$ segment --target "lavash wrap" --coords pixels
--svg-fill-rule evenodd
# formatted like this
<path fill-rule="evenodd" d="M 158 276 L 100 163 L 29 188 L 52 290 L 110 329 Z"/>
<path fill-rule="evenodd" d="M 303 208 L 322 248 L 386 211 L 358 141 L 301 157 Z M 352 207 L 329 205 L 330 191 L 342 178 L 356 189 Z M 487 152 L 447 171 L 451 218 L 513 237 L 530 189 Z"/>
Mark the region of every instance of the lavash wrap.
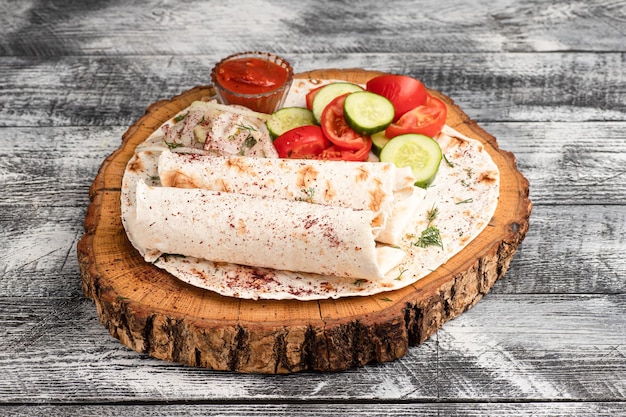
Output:
<path fill-rule="evenodd" d="M 130 221 L 137 243 L 143 249 L 146 261 L 153 261 L 163 254 L 190 256 L 212 261 L 337 277 L 372 280 L 384 279 L 407 255 L 402 249 L 377 242 L 396 244 L 423 199 L 424 191 L 412 186 L 415 180 L 409 167 L 399 168 L 389 163 L 301 160 L 179 153 L 163 150 L 157 160 L 160 187 L 147 186 L 143 180 L 136 184 L 136 215 Z"/>
<path fill-rule="evenodd" d="M 351 277 L 357 279 L 381 279 L 403 260 L 407 254 L 400 249 L 388 246 L 376 246 L 371 227 L 373 211 L 313 204 L 303 201 L 292 201 L 269 197 L 252 196 L 238 193 L 205 190 L 197 188 L 150 187 L 142 181 L 137 184 L 137 229 L 141 230 L 140 244 L 149 250 L 155 250 L 161 253 L 191 256 L 215 262 L 223 262 L 282 270 L 308 272 L 332 276 Z"/>
<path fill-rule="evenodd" d="M 263 158 L 231 156 L 218 156 L 176 153 L 164 150 L 159 157 L 158 170 L 161 183 L 164 187 L 196 188 L 303 202 L 326 206 L 334 206 L 374 212 L 371 221 L 374 240 L 392 245 L 398 244 L 404 231 L 424 198 L 425 190 L 414 186 L 415 179 L 409 167 L 399 168 L 390 163 Z"/>

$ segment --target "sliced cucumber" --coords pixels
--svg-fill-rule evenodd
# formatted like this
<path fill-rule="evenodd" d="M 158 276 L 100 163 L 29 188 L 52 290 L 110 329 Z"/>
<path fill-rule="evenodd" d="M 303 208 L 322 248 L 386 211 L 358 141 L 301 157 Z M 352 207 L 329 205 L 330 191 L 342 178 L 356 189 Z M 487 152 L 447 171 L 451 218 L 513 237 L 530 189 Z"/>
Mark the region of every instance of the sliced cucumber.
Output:
<path fill-rule="evenodd" d="M 435 178 L 439 168 L 442 157 L 442 152 L 438 143 L 433 139 L 427 136 L 418 134 L 405 134 L 394 137 L 385 145 L 380 154 L 380 160 L 384 162 L 393 162 L 396 166 L 401 167 L 410 166 L 416 179 L 415 185 L 422 188 L 427 188 Z"/>
<path fill-rule="evenodd" d="M 391 140 L 385 134 L 384 130 L 371 135 L 372 145 L 372 151 L 376 156 L 380 157 L 380 154 L 385 145 Z"/>
<path fill-rule="evenodd" d="M 334 82 L 323 87 L 318 91 L 313 100 L 312 106 L 312 110 L 315 120 L 319 124 L 321 120 L 321 116 L 324 109 L 333 99 L 344 94 L 360 91 L 364 89 L 359 85 L 347 82 Z"/>
<path fill-rule="evenodd" d="M 300 107 L 286 107 L 274 112 L 266 122 L 266 124 L 272 140 L 276 138 L 287 131 L 297 127 L 316 124 L 313 115 L 313 114 L 309 109 Z"/>
<path fill-rule="evenodd" d="M 386 98 L 380 95 L 366 91 L 360 91 L 348 95 L 345 100 L 344 105 L 344 116 L 349 126 L 360 134 L 370 135 L 385 129 L 393 121 L 395 114 L 395 110 L 393 104 Z"/>

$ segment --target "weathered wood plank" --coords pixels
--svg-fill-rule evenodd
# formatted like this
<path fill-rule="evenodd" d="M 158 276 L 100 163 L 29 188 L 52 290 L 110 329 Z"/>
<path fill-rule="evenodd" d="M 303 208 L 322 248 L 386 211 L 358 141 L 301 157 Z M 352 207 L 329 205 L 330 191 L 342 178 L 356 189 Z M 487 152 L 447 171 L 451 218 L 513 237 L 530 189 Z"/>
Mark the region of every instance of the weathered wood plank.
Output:
<path fill-rule="evenodd" d="M 622 122 L 618 123 L 525 123 L 483 123 L 483 127 L 498 139 L 500 147 L 515 153 L 519 169 L 530 179 L 530 199 L 537 204 L 626 204 L 626 136 L 626 124 Z M 595 192 L 602 189 L 608 192 L 601 197 Z M 580 210 L 579 216 L 585 209 L 572 208 L 573 212 Z"/>
<path fill-rule="evenodd" d="M 357 53 L 353 54 L 286 54 L 298 73 L 318 68 L 362 68 L 408 74 L 421 79 L 429 87 L 440 91 L 455 100 L 470 117 L 480 122 L 497 121 L 553 121 L 626 120 L 626 85 L 621 72 L 614 69 L 623 68 L 626 54 L 622 53 L 590 54 L 585 53 L 517 54 L 387 54 Z M 210 84 L 209 71 L 222 54 L 173 57 L 160 56 L 110 57 L 67 57 L 52 61 L 40 58 L 1 57 L 0 65 L 0 126 L 73 126 L 92 125 L 129 126 L 155 101 L 169 98 L 197 85 Z"/>
<path fill-rule="evenodd" d="M 501 295 L 491 294 L 462 316 L 448 323 L 432 338 L 420 346 L 412 347 L 405 358 L 383 365 L 373 365 L 336 374 L 305 373 L 281 377 L 219 373 L 157 361 L 128 350 L 108 335 L 98 322 L 91 302 L 82 298 L 0 298 L 0 328 L 6 336 L 0 339 L 0 374 L 5 376 L 0 382 L 0 398 L 7 403 L 89 403 L 193 401 L 246 401 L 253 397 L 256 401 L 352 401 L 373 400 L 458 402 L 475 400 L 508 402 L 524 400 L 545 401 L 623 401 L 626 396 L 626 381 L 623 377 L 626 370 L 626 330 L 623 319 L 626 312 L 626 296 Z"/>
<path fill-rule="evenodd" d="M 4 260 L 0 265 L 0 295 L 7 296 L 24 297 L 28 296 L 45 297 L 70 297 L 82 296 L 76 246 L 84 231 L 82 220 L 86 213 L 86 208 L 46 207 L 37 206 L 29 207 L 10 207 L 3 206 L 0 210 L 0 222 L 3 226 L 0 230 L 0 256 Z"/>
<path fill-rule="evenodd" d="M 626 414 L 626 351 L 624 233 L 626 87 L 624 82 L 626 2 L 622 0 L 571 1 L 507 0 L 437 3 L 404 0 L 392 4 L 367 0 L 356 14 L 348 3 L 327 1 L 288 3 L 278 0 L 242 5 L 232 1 L 171 3 L 144 0 L 130 3 L 2 2 L 0 20 L 0 125 L 16 128 L 0 128 L 0 260 L 0 415 L 288 415 L 607 416 Z M 277 378 L 213 373 L 152 360 L 125 349 L 98 323 L 93 304 L 81 296 L 74 242 L 81 233 L 88 187 L 102 159 L 118 145 L 121 134 L 153 102 L 207 82 L 209 68 L 222 56 L 245 49 L 271 50 L 286 56 L 302 71 L 324 67 L 360 67 L 411 74 L 455 99 L 468 114 L 497 137 L 502 148 L 515 152 L 520 168 L 531 181 L 531 197 L 535 203 L 530 230 L 505 277 L 486 298 L 400 361 L 334 375 L 308 374 Z M 197 25 L 200 15 L 210 17 Z"/>
<path fill-rule="evenodd" d="M 65 299 L 39 299 L 16 298 L 0 300 L 0 328 L 6 329 L 6 335 L 0 342 L 0 373 L 7 376 L 0 383 L 0 397 L 6 402 L 60 402 L 67 403 L 96 402 L 193 400 L 219 400 L 236 399 L 245 401 L 251 399 L 312 398 L 400 398 L 413 395 L 432 397 L 436 396 L 436 386 L 419 382 L 436 380 L 436 347 L 433 342 L 424 343 L 410 366 L 400 361 L 390 363 L 385 367 L 375 366 L 334 374 L 307 373 L 292 377 L 277 378 L 269 376 L 220 373 L 197 368 L 189 368 L 152 359 L 129 350 L 112 338 L 98 321 L 92 302 L 83 298 Z"/>
<path fill-rule="evenodd" d="M 581 205 L 570 210 L 578 218 L 593 210 L 583 207 L 589 204 L 626 205 L 626 122 L 548 123 L 487 123 L 482 126 L 497 138 L 501 148 L 514 153 L 520 170 L 530 180 L 530 197 L 535 205 L 551 204 Z M 0 128 L 0 139 L 5 149 L 0 156 L 0 185 L 4 192 L 0 200 L 0 205 L 72 206 L 86 207 L 89 187 L 102 161 L 119 146 L 125 127 L 87 127 L 25 128 Z"/>
<path fill-rule="evenodd" d="M 70 3 L 60 7 L 50 4 L 11 2 L 3 8 L 7 15 L 0 26 L 0 55 L 52 56 L 85 54 L 134 55 L 191 55 L 213 53 L 224 55 L 243 49 L 273 50 L 277 52 L 300 53 L 319 52 L 350 53 L 366 51 L 378 53 L 392 50 L 398 53 L 429 52 L 577 51 L 624 51 L 623 24 L 626 17 L 626 7 L 623 1 L 602 0 L 591 3 L 583 0 L 550 2 L 535 0 L 516 1 L 510 0 L 467 2 L 457 0 L 435 5 L 427 1 L 396 1 L 391 7 L 388 3 L 371 0 L 359 3 L 357 12 L 352 4 L 323 1 L 289 3 L 279 0 L 243 4 L 235 1 L 205 2 L 196 0 L 182 3 L 145 1 L 129 3 Z M 198 16 L 206 16 L 200 24 Z"/>
<path fill-rule="evenodd" d="M 0 128 L 0 142 L 3 146 L 3 151 L 0 155 L 0 186 L 3 192 L 0 198 L 0 205 L 16 204 L 27 208 L 23 217 L 41 217 L 37 209 L 48 206 L 70 206 L 86 208 L 89 202 L 88 197 L 89 188 L 104 159 L 120 145 L 122 135 L 127 127 L 105 127 L 101 128 L 85 127 L 57 129 L 35 128 Z"/>
<path fill-rule="evenodd" d="M 626 247 L 626 207 L 621 206 L 546 206 L 536 205 L 532 214 L 528 234 L 514 257 L 506 276 L 492 290 L 498 293 L 557 293 L 583 294 L 624 293 L 626 289 L 626 259 L 623 252 Z"/>
<path fill-rule="evenodd" d="M 536 205 L 531 216 L 529 232 L 515 256 L 505 277 L 494 286 L 492 292 L 500 294 L 609 294 L 626 292 L 626 260 L 624 253 L 626 230 L 626 211 L 623 206 L 590 206 L 583 208 L 568 206 Z M 8 297 L 55 297 L 82 296 L 76 253 L 76 244 L 83 232 L 82 222 L 85 214 L 85 207 L 27 207 L 2 205 L 0 211 L 0 243 L 0 259 L 4 260 L 0 268 L 0 295 Z"/>
<path fill-rule="evenodd" d="M 42 405 L 0 406 L 0 411 L 12 416 L 42 416 L 55 417 L 68 416 L 99 417 L 116 417 L 120 415 L 130 417 L 172 417 L 219 416 L 223 417 L 238 416 L 252 416 L 275 417 L 283 416 L 296 417 L 319 417 L 345 415 L 358 417 L 362 416 L 373 417 L 381 416 L 394 417 L 529 417 L 602 417 L 617 416 L 626 413 L 626 404 L 622 402 L 588 402 L 576 403 L 572 402 L 554 403 L 547 402 L 503 403 L 440 403 L 428 404 L 407 402 L 398 404 L 385 402 L 361 403 L 309 402 L 280 405 L 268 404 L 162 404 L 140 405 Z"/>
<path fill-rule="evenodd" d="M 502 296 L 491 295 L 477 306 L 477 311 L 470 311 L 449 323 L 438 335 L 439 351 L 439 372 L 442 398 L 503 399 L 514 397 L 532 399 L 555 399 L 594 398 L 599 394 L 605 399 L 623 400 L 626 396 L 626 321 L 626 299 L 625 295 L 605 296 L 574 295 Z"/>

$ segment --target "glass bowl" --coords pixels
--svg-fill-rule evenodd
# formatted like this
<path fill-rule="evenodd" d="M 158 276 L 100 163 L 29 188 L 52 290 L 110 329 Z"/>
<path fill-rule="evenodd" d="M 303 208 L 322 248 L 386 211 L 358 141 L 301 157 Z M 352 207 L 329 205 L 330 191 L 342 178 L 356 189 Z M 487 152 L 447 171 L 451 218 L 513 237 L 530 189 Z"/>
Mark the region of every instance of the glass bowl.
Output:
<path fill-rule="evenodd" d="M 265 113 L 272 113 L 282 106 L 287 95 L 293 79 L 293 70 L 290 64 L 284 59 L 271 53 L 254 51 L 255 52 L 244 52 L 231 55 L 218 62 L 211 71 L 211 79 L 219 101 L 224 104 L 239 105 L 244 106 L 254 111 Z"/>

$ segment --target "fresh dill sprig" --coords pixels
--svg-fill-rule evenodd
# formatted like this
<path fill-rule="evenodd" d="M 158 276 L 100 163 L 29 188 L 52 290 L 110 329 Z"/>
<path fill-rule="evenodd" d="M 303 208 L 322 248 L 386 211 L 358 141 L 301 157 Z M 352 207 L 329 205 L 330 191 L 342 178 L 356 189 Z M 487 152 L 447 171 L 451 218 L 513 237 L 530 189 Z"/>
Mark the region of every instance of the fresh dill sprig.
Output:
<path fill-rule="evenodd" d="M 439 209 L 435 206 L 434 206 L 429 210 L 427 212 L 427 217 L 429 224 L 433 222 L 436 218 L 439 213 Z"/>
<path fill-rule="evenodd" d="M 419 247 L 424 248 L 431 246 L 437 246 L 443 249 L 443 245 L 439 229 L 435 226 L 429 225 L 421 234 L 417 241 L 415 245 Z"/>
<path fill-rule="evenodd" d="M 252 131 L 257 131 L 257 130 L 254 126 L 239 124 L 237 124 L 236 127 L 241 130 Z"/>
<path fill-rule="evenodd" d="M 177 116 L 174 118 L 174 122 L 177 123 L 183 120 L 189 115 L 189 111 L 186 111 L 188 112 L 182 115 Z"/>
<path fill-rule="evenodd" d="M 185 146 L 184 145 L 183 143 L 171 142 L 166 141 L 164 140 L 165 145 L 168 146 L 169 149 L 173 149 L 181 147 Z"/>
<path fill-rule="evenodd" d="M 407 271 L 409 270 L 407 269 L 403 269 L 395 279 L 396 280 L 401 281 L 403 277 L 401 276 Z"/>
<path fill-rule="evenodd" d="M 469 198 L 455 203 L 457 205 L 469 203 L 472 203 L 473 202 L 473 198 Z"/>
<path fill-rule="evenodd" d="M 427 212 L 428 226 L 421 234 L 417 240 L 413 245 L 423 248 L 430 246 L 438 246 L 443 249 L 443 244 L 441 238 L 440 230 L 432 224 L 437 217 L 439 213 L 438 207 L 434 206 L 429 210 Z"/>
<path fill-rule="evenodd" d="M 311 186 L 311 187 L 301 189 L 300 191 L 304 194 L 304 197 L 299 197 L 298 196 L 297 201 L 303 201 L 311 203 L 315 202 L 314 201 L 315 188 Z"/>
<path fill-rule="evenodd" d="M 242 124 L 238 124 L 234 126 L 237 128 L 235 132 L 227 137 L 228 140 L 231 141 L 235 140 L 243 131 L 248 132 L 248 133 L 242 145 L 243 146 L 249 148 L 253 147 L 257 142 L 250 132 L 255 132 L 258 130 L 253 126 L 251 126 Z"/>
<path fill-rule="evenodd" d="M 449 160 L 445 154 L 443 154 L 443 158 L 446 163 L 449 167 L 453 167 L 455 166 L 454 163 L 453 163 Z"/>

